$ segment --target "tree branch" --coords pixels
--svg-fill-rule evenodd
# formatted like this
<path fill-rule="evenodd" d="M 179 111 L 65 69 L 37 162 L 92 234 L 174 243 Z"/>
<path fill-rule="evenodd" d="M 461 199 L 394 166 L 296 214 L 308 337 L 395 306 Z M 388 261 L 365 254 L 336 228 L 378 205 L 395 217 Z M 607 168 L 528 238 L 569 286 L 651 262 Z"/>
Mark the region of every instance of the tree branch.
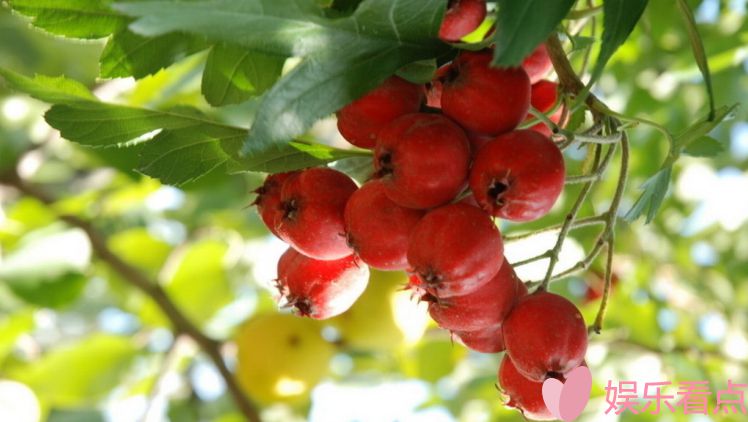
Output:
<path fill-rule="evenodd" d="M 243 392 L 223 359 L 220 349 L 221 343 L 207 336 L 182 313 L 159 284 L 145 276 L 141 271 L 126 262 L 116 255 L 108 246 L 103 236 L 97 232 L 91 223 L 75 216 L 69 215 L 58 215 L 59 219 L 83 231 L 89 239 L 93 251 L 97 257 L 106 263 L 128 283 L 152 299 L 167 317 L 171 323 L 177 335 L 184 334 L 192 338 L 213 362 L 224 379 L 228 389 L 238 409 L 242 412 L 246 419 L 252 422 L 260 422 L 261 418 L 256 407 Z M 55 202 L 53 198 L 35 186 L 24 182 L 16 172 L 8 172 L 0 179 L 2 183 L 12 187 L 24 194 L 34 198 L 47 205 L 51 205 Z"/>

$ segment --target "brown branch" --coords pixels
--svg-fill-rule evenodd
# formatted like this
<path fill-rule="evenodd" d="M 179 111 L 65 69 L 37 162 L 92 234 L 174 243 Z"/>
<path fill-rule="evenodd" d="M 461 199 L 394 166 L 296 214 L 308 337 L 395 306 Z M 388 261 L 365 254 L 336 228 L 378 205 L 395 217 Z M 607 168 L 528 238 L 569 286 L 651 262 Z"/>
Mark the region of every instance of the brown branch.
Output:
<path fill-rule="evenodd" d="M 151 298 L 168 318 L 177 334 L 184 334 L 192 338 L 213 362 L 224 379 L 228 389 L 237 407 L 249 422 L 261 422 L 257 408 L 242 391 L 236 380 L 224 361 L 220 351 L 221 343 L 208 337 L 183 314 L 169 297 L 163 288 L 156 282 L 151 280 L 138 269 L 124 261 L 109 248 L 104 238 L 98 232 L 91 223 L 75 216 L 69 215 L 58 215 L 59 219 L 83 231 L 89 239 L 93 251 L 97 257 L 106 263 L 121 276 L 125 281 Z M 14 188 L 20 192 L 36 199 L 47 205 L 51 205 L 55 202 L 53 198 L 35 186 L 24 182 L 15 172 L 10 172 L 3 175 L 0 182 Z"/>

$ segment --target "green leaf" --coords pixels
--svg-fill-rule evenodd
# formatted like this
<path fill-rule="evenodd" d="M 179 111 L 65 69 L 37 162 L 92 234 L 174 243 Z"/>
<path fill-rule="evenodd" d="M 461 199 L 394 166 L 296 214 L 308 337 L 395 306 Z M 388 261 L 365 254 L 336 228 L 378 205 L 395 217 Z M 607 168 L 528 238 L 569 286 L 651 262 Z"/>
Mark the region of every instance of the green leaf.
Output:
<path fill-rule="evenodd" d="M 133 33 L 126 29 L 122 29 L 113 35 L 108 41 L 100 57 L 100 76 L 104 78 L 115 78 L 132 76 L 139 79 L 152 74 L 180 60 L 189 55 L 206 48 L 205 43 L 194 36 L 172 33 L 151 38 L 147 38 Z"/>
<path fill-rule="evenodd" d="M 47 422 L 106 422 L 107 420 L 101 411 L 93 409 L 72 409 L 68 410 L 56 409 L 52 409 L 46 421 Z"/>
<path fill-rule="evenodd" d="M 678 0 L 677 4 L 685 23 L 694 57 L 703 76 L 709 100 L 710 113 L 709 114 L 709 121 L 715 117 L 715 101 L 710 70 L 703 42 L 699 33 L 697 27 L 691 8 L 685 0 Z"/>
<path fill-rule="evenodd" d="M 416 84 L 424 84 L 431 81 L 437 68 L 436 59 L 429 59 L 427 60 L 423 60 L 411 63 L 398 70 L 397 75 L 402 78 Z"/>
<path fill-rule="evenodd" d="M 696 157 L 714 157 L 725 151 L 725 146 L 717 140 L 709 136 L 704 136 L 697 139 L 692 142 L 685 148 L 683 152 L 688 155 Z"/>
<path fill-rule="evenodd" d="M 274 144 L 288 141 L 304 133 L 317 119 L 328 115 L 372 89 L 403 66 L 411 62 L 436 57 L 448 48 L 435 37 L 446 3 L 442 0 L 367 0 L 361 3 L 352 16 L 338 19 L 327 19 L 313 0 L 261 0 L 253 2 L 224 0 L 195 3 L 173 2 L 156 2 L 117 4 L 118 9 L 139 18 L 130 27 L 134 31 L 151 36 L 173 31 L 182 31 L 203 35 L 212 41 L 233 43 L 255 51 L 284 56 L 301 56 L 305 59 L 266 93 L 242 151 L 245 155 L 262 154 Z"/>
<path fill-rule="evenodd" d="M 528 0 L 524 1 L 508 0 L 498 0 L 496 30 L 494 35 L 495 47 L 493 64 L 497 66 L 517 66 L 540 44 L 545 41 L 567 14 L 576 0 Z"/>
<path fill-rule="evenodd" d="M 37 98 L 55 103 L 44 116 L 47 122 L 69 140 L 89 147 L 124 147 L 137 148 L 139 153 L 138 171 L 167 183 L 178 185 L 191 181 L 222 165 L 233 172 L 250 171 L 286 171 L 329 163 L 346 157 L 370 156 L 371 152 L 360 150 L 342 150 L 304 140 L 269 145 L 264 149 L 245 157 L 240 156 L 240 150 L 247 133 L 247 129 L 224 125 L 211 120 L 196 109 L 185 107 L 161 111 L 103 103 L 92 97 L 85 88 L 73 81 L 61 78 L 54 79 L 39 77 L 32 79 L 0 69 L 12 77 L 8 79 L 14 88 L 30 93 Z"/>
<path fill-rule="evenodd" d="M 616 51 L 627 39 L 642 15 L 648 3 L 648 0 L 605 0 L 603 3 L 603 10 L 604 14 L 603 23 L 603 35 L 599 54 L 588 85 L 591 86 L 601 75 L 606 64 Z"/>
<path fill-rule="evenodd" d="M 202 92 L 208 102 L 214 106 L 220 106 L 241 103 L 268 90 L 279 78 L 285 61 L 285 57 L 258 52 L 231 45 L 221 44 L 213 47 L 208 57 L 203 75 L 202 86 Z"/>
<path fill-rule="evenodd" d="M 643 192 L 632 207 L 627 213 L 624 218 L 626 221 L 633 222 L 641 216 L 646 213 L 646 224 L 650 223 L 654 218 L 662 203 L 667 193 L 671 177 L 672 167 L 668 166 L 660 170 L 643 184 L 642 188 Z"/>
<path fill-rule="evenodd" d="M 230 163 L 230 172 L 237 172 L 247 171 L 273 173 L 295 170 L 322 165 L 351 157 L 365 157 L 371 161 L 371 151 L 354 149 L 340 149 L 304 140 L 296 140 L 286 144 L 277 144 L 271 145 L 263 151 L 244 157 L 237 157 L 236 163 Z"/>
<path fill-rule="evenodd" d="M 161 133 L 148 142 L 142 145 L 138 171 L 155 178 L 166 184 L 179 185 L 192 181 L 227 163 L 231 159 L 221 144 L 232 143 L 237 149 L 246 134 L 246 130 L 230 128 L 206 126 L 188 129 L 180 129 Z"/>
<path fill-rule="evenodd" d="M 86 283 L 87 279 L 82 273 L 88 267 L 91 257 L 91 247 L 84 233 L 77 229 L 51 234 L 43 233 L 32 233 L 17 249 L 7 256 L 0 268 L 0 280 L 6 283 L 13 292 L 28 303 L 46 307 L 57 308 L 64 306 L 77 299 Z"/>
<path fill-rule="evenodd" d="M 116 387 L 127 372 L 138 350 L 131 338 L 98 334 L 71 345 L 58 348 L 47 353 L 40 359 L 18 369 L 11 376 L 31 387 L 44 403 L 54 407 L 75 407 L 88 404 L 94 404 Z"/>
<path fill-rule="evenodd" d="M 26 93 L 36 99 L 50 103 L 68 103 L 84 101 L 95 101 L 96 99 L 84 85 L 74 80 L 68 79 L 64 77 L 52 77 L 41 75 L 37 75 L 32 79 L 6 69 L 0 68 L 0 74 L 11 87 L 15 89 Z"/>
<path fill-rule="evenodd" d="M 53 34 L 74 38 L 94 39 L 106 37 L 126 25 L 129 19 L 110 9 L 111 0 L 9 0 L 10 7 L 17 12 L 31 18 L 32 25 Z"/>

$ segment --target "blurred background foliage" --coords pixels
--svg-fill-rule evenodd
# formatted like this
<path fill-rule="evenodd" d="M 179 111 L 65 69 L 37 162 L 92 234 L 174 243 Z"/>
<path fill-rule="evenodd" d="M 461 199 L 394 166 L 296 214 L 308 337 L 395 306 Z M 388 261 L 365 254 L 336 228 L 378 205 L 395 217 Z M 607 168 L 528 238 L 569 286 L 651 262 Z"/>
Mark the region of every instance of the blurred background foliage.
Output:
<path fill-rule="evenodd" d="M 22 178 L 39 185 L 57 199 L 51 205 L 4 187 L 0 192 L 0 421 L 240 421 L 219 374 L 189 339 L 174 334 L 159 308 L 95 256 L 86 234 L 58 220 L 61 212 L 92 220 L 113 252 L 160 283 L 180 309 L 207 334 L 218 339 L 246 338 L 237 349 L 230 341 L 225 351 L 233 366 L 235 353 L 253 353 L 259 366 L 242 382 L 260 403 L 266 420 L 361 421 L 454 421 L 520 420 L 519 413 L 504 409 L 495 387 L 498 356 L 470 352 L 429 323 L 422 307 L 412 302 L 400 276 L 375 272 L 368 291 L 351 311 L 324 324 L 280 316 L 270 294 L 277 259 L 285 247 L 269 236 L 249 203 L 263 175 L 227 176 L 217 171 L 177 189 L 132 172 L 137 157 L 128 149 L 88 149 L 62 140 L 41 118 L 47 106 L 0 86 L 0 171 L 15 165 Z M 599 420 L 606 407 L 603 388 L 608 380 L 672 381 L 710 380 L 713 393 L 726 387 L 727 380 L 748 382 L 748 125 L 744 108 L 711 134 L 725 150 L 714 158 L 685 157 L 679 161 L 666 202 L 654 223 L 619 224 L 614 268 L 617 279 L 602 336 L 593 336 L 587 360 L 594 375 L 593 399 L 580 421 Z M 660 122 L 676 133 L 705 113 L 707 97 L 681 20 L 672 1 L 652 0 L 631 39 L 613 57 L 595 91 L 614 110 Z M 207 54 L 201 51 L 141 81 L 97 79 L 102 42 L 64 40 L 30 28 L 25 19 L 0 6 L 0 66 L 25 74 L 66 75 L 92 88 L 98 97 L 126 104 L 162 108 L 185 104 L 195 106 L 228 123 L 249 126 L 258 100 L 212 110 L 200 94 L 200 78 Z M 730 104 L 748 99 L 748 24 L 745 0 L 691 0 L 711 64 L 718 103 Z M 665 139 L 656 131 L 641 125 L 631 131 L 632 163 L 624 211 L 634 203 L 638 187 L 657 170 L 667 152 Z M 551 289 L 575 300 L 591 323 L 599 303 L 599 261 L 589 272 L 554 283 Z M 597 235 L 593 229 L 574 231 L 560 265 L 574 265 Z M 510 261 L 545 251 L 554 238 L 539 236 L 506 247 Z M 550 216 L 526 226 L 503 225 L 505 234 L 560 222 L 576 188 L 572 186 Z M 583 213 L 590 215 L 607 207 L 616 184 L 613 176 L 594 191 Z M 311 134 L 330 143 L 339 142 L 332 119 L 318 123 Z M 684 417 L 682 411 L 666 420 L 680 421 L 735 420 L 735 416 Z M 519 269 L 525 279 L 537 279 L 545 260 Z M 579 167 L 585 152 L 573 149 L 566 154 L 571 170 Z M 660 416 L 623 414 L 621 420 L 665 420 Z M 582 54 L 572 53 L 572 63 L 580 65 Z"/>

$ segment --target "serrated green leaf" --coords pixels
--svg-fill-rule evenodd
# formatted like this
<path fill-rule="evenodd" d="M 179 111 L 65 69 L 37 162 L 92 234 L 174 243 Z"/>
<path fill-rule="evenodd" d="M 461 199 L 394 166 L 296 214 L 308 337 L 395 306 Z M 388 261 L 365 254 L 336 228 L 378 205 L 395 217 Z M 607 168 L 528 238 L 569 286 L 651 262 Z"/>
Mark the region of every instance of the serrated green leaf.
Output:
<path fill-rule="evenodd" d="M 499 0 L 497 9 L 496 30 L 493 38 L 495 45 L 493 64 L 499 66 L 517 66 L 540 44 L 546 40 L 569 11 L 576 0 L 528 0 L 524 1 L 508 0 Z"/>
<path fill-rule="evenodd" d="M 627 39 L 639 20 L 648 3 L 648 0 L 605 0 L 603 3 L 603 33 L 600 50 L 591 78 L 589 85 L 591 86 L 601 75 L 606 64 L 616 51 Z"/>
<path fill-rule="evenodd" d="M 710 113 L 709 116 L 710 120 L 714 118 L 716 112 L 714 94 L 709 66 L 703 42 L 699 33 L 697 27 L 691 8 L 685 0 L 678 0 L 677 5 L 685 22 L 693 54 L 704 80 L 709 100 Z"/>
<path fill-rule="evenodd" d="M 671 177 L 672 167 L 668 166 L 660 170 L 642 185 L 643 192 L 632 207 L 626 214 L 624 218 L 627 221 L 632 222 L 646 213 L 646 224 L 650 223 L 654 218 L 660 207 L 667 193 Z"/>
<path fill-rule="evenodd" d="M 271 145 L 263 151 L 244 157 L 238 157 L 238 150 L 229 152 L 236 159 L 228 165 L 231 172 L 264 172 L 269 173 L 284 172 L 322 165 L 351 157 L 367 157 L 370 161 L 371 151 L 354 149 L 340 149 L 304 140 L 297 140 L 289 143 Z"/>
<path fill-rule="evenodd" d="M 52 350 L 39 359 L 12 372 L 11 377 L 28 385 L 46 404 L 56 407 L 73 407 L 96 403 L 118 385 L 122 377 L 129 368 L 138 351 L 131 338 L 106 335 L 95 335 L 79 342 Z"/>
<path fill-rule="evenodd" d="M 122 29 L 114 34 L 108 41 L 100 57 L 100 76 L 104 78 L 113 78 L 133 76 L 137 79 L 153 74 L 187 56 L 207 47 L 205 43 L 194 36 L 174 33 L 149 38 L 138 35 L 126 29 Z"/>
<path fill-rule="evenodd" d="M 285 61 L 285 57 L 258 52 L 231 45 L 221 44 L 213 47 L 208 57 L 202 79 L 202 92 L 207 101 L 214 106 L 220 106 L 241 103 L 268 90 L 279 78 Z"/>
<path fill-rule="evenodd" d="M 225 130 L 205 130 L 215 128 L 206 126 L 194 128 L 175 130 L 161 133 L 140 147 L 140 164 L 138 170 L 144 174 L 157 179 L 166 184 L 179 185 L 192 181 L 226 163 L 230 158 L 222 146 L 223 143 L 232 143 L 236 149 L 246 134 L 245 130 L 229 128 Z"/>
<path fill-rule="evenodd" d="M 9 0 L 10 7 L 17 12 L 31 18 L 32 25 L 53 34 L 74 38 L 93 39 L 106 37 L 126 25 L 130 19 L 110 9 L 111 0 Z"/>
<path fill-rule="evenodd" d="M 352 16 L 338 19 L 327 19 L 313 0 L 264 0 L 253 2 L 223 0 L 197 3 L 161 2 L 118 4 L 117 9 L 139 18 L 130 26 L 134 31 L 151 36 L 173 31 L 182 31 L 203 35 L 213 41 L 234 43 L 253 50 L 284 56 L 301 56 L 305 59 L 266 93 L 242 152 L 247 155 L 261 154 L 274 144 L 288 141 L 304 133 L 317 119 L 328 115 L 372 89 L 404 65 L 415 61 L 436 57 L 446 50 L 446 46 L 437 40 L 436 35 L 446 3 L 442 0 L 367 0 L 361 3 Z"/>
<path fill-rule="evenodd" d="M 6 69 L 0 68 L 0 74 L 11 87 L 15 89 L 26 93 L 36 99 L 51 103 L 67 103 L 96 100 L 96 99 L 86 87 L 77 81 L 63 77 L 52 77 L 41 75 L 37 75 L 32 79 L 12 71 Z"/>
<path fill-rule="evenodd" d="M 697 139 L 692 142 L 684 149 L 683 153 L 696 157 L 714 157 L 725 151 L 725 146 L 717 140 L 709 136 L 704 136 Z"/>

